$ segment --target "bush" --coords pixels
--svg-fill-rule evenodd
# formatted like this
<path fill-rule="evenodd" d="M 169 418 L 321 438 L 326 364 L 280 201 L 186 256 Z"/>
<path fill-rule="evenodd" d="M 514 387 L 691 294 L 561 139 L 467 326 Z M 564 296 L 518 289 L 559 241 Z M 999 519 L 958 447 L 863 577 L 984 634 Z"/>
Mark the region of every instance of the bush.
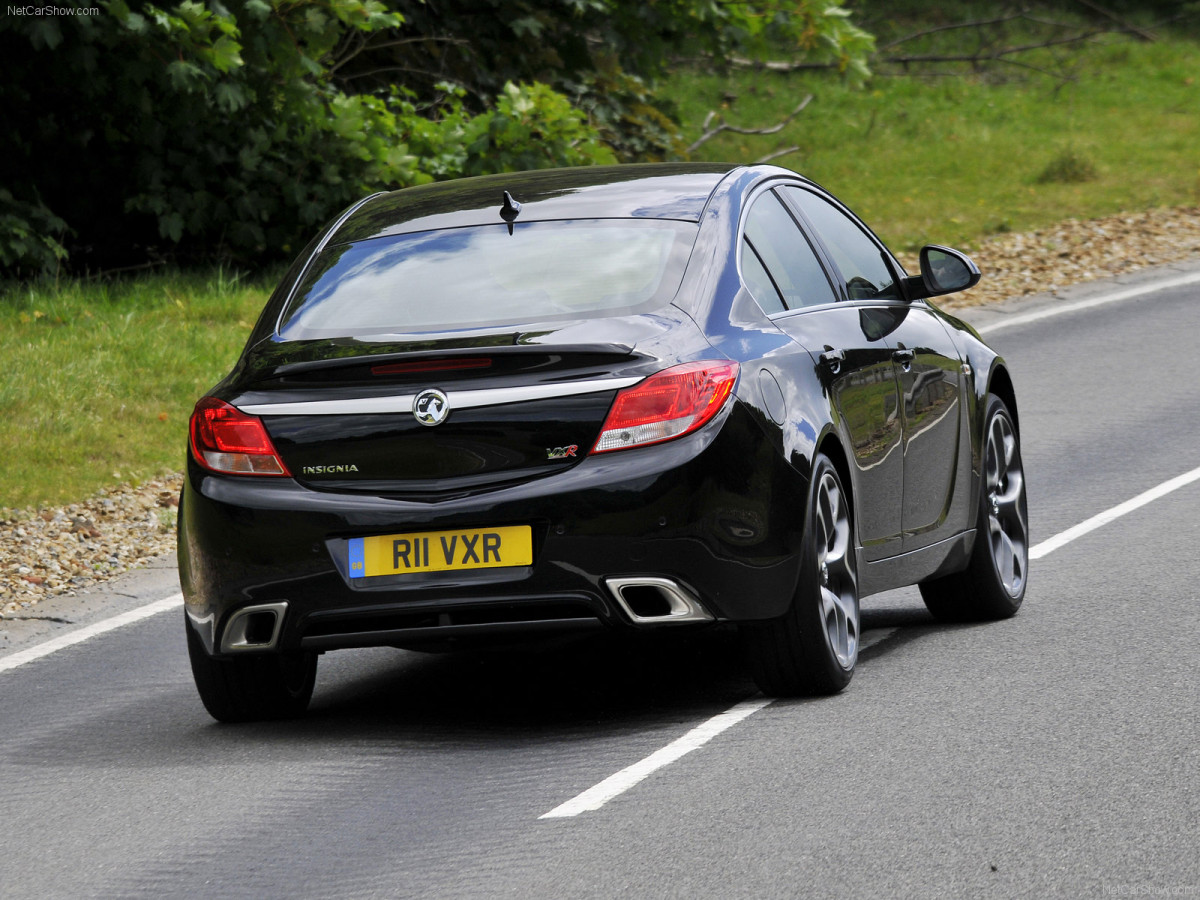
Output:
<path fill-rule="evenodd" d="M 693 0 L 634 5 L 613 0 L 447 0 L 433 8 L 412 0 L 277 0 L 179 0 L 169 7 L 142 0 L 97 0 L 105 13 L 94 16 L 11 16 L 0 21 L 0 52 L 14 76 L 0 81 L 0 123 L 12 169 L 28 174 L 0 198 L 0 274 L 24 276 L 68 263 L 75 272 L 104 270 L 168 258 L 177 263 L 229 261 L 241 264 L 289 256 L 331 215 L 368 192 L 458 176 L 550 166 L 668 158 L 683 155 L 678 129 L 652 94 L 652 81 L 672 50 L 693 45 L 715 56 L 775 39 L 859 73 L 872 39 L 851 25 L 836 0 L 751 3 Z"/>
<path fill-rule="evenodd" d="M 373 0 L 232 0 L 225 6 L 185 1 L 170 9 L 110 0 L 107 16 L 19 20 L 0 35 L 0 52 L 25 76 L 0 85 L 0 106 L 18 168 L 33 177 L 0 198 L 0 266 L 12 275 L 53 268 L 70 253 L 74 269 L 106 269 L 169 255 L 182 263 L 217 258 L 243 262 L 288 255 L 337 210 L 370 191 L 489 171 L 615 160 L 569 100 L 542 85 L 506 85 L 493 110 L 469 116 L 453 92 L 448 103 L 419 112 L 413 98 L 395 90 L 378 95 L 346 93 L 333 84 L 327 65 L 333 48 L 359 34 L 391 33 L 403 20 Z"/>
<path fill-rule="evenodd" d="M 19 276 L 53 272 L 68 253 L 61 242 L 66 232 L 66 223 L 40 203 L 19 201 L 7 189 L 0 189 L 0 270 L 8 270 Z"/>
<path fill-rule="evenodd" d="M 1096 166 L 1091 159 L 1072 148 L 1068 148 L 1060 153 L 1046 165 L 1036 179 L 1038 184 L 1059 183 L 1082 183 L 1095 180 L 1098 176 Z"/>

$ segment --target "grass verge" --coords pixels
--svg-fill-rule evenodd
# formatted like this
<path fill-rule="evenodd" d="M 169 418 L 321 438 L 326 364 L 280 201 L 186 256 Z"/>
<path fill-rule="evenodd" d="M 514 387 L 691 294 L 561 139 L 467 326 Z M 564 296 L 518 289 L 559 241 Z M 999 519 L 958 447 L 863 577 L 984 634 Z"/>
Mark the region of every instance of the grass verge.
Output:
<path fill-rule="evenodd" d="M 11 287 L 0 296 L 0 349 L 6 364 L 0 392 L 0 508 L 80 499 L 111 483 L 144 479 L 166 470 L 177 471 L 183 466 L 187 420 L 195 400 L 231 368 L 268 293 L 268 288 L 221 269 L 208 275 L 154 274 L 116 282 L 37 283 Z"/>
<path fill-rule="evenodd" d="M 668 81 L 666 94 L 677 106 L 689 140 L 699 137 L 704 116 L 713 109 L 731 125 L 759 127 L 780 123 L 805 95 L 813 93 L 813 101 L 783 130 L 767 137 L 722 133 L 693 152 L 696 159 L 750 162 L 787 147 L 799 148 L 774 161 L 821 182 L 857 211 L 897 250 L 913 250 L 928 242 L 951 243 L 969 249 L 989 234 L 1033 230 L 1070 217 L 1090 219 L 1128 210 L 1196 204 L 1200 199 L 1200 114 L 1200 43 L 1167 36 L 1152 44 L 1108 37 L 1075 52 L 1065 73 L 1059 60 L 1058 76 L 1017 67 L 983 73 L 948 70 L 940 77 L 898 77 L 880 73 L 863 90 L 843 86 L 827 73 L 784 73 L 742 69 L 723 76 L 683 66 Z M 1035 54 L 1022 59 L 1029 66 L 1050 65 Z"/>

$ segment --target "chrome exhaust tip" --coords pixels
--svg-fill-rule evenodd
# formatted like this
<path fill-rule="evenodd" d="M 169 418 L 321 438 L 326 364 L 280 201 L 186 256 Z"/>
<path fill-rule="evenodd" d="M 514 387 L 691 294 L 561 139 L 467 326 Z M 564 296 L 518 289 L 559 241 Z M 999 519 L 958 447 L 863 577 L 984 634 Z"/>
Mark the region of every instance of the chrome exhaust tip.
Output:
<path fill-rule="evenodd" d="M 711 621 L 715 618 L 703 606 L 693 593 L 672 579 L 646 576 L 630 577 L 612 577 L 604 579 L 606 586 L 618 604 L 635 624 L 656 624 L 668 622 L 700 622 Z"/>
<path fill-rule="evenodd" d="M 228 653 L 273 650 L 277 643 L 288 606 L 286 601 L 246 607 L 235 612 L 225 627 L 221 643 L 221 652 Z"/>

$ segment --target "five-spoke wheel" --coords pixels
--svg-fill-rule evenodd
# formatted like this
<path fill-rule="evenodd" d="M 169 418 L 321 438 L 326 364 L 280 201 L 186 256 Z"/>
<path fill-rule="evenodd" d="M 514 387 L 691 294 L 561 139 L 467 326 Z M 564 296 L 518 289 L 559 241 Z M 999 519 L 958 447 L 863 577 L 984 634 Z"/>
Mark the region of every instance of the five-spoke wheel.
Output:
<path fill-rule="evenodd" d="M 954 621 L 1001 619 L 1014 615 L 1023 601 L 1028 573 L 1028 522 L 1025 484 L 1018 434 L 1013 417 L 1004 402 L 996 395 L 989 395 L 986 406 L 980 504 L 974 548 L 966 570 L 920 584 L 920 589 L 927 608 L 938 618 Z"/>
<path fill-rule="evenodd" d="M 790 609 L 781 617 L 765 621 L 744 623 L 741 629 L 750 669 L 763 693 L 779 695 L 826 694 L 838 692 L 850 682 L 857 661 L 859 642 L 858 585 L 851 499 L 835 466 L 828 457 L 817 453 L 809 486 L 799 581 Z"/>

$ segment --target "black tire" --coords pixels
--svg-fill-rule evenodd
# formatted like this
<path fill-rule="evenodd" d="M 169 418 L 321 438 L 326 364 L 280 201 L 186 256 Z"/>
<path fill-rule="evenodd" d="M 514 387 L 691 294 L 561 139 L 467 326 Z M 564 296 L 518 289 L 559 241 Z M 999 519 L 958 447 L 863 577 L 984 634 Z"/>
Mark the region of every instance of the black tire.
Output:
<path fill-rule="evenodd" d="M 313 692 L 317 667 L 317 655 L 310 652 L 278 653 L 253 653 L 228 659 L 217 659 L 208 655 L 201 640 L 190 625 L 185 623 L 189 655 L 195 684 L 206 710 L 217 720 L 223 722 L 242 722 L 290 718 L 302 715 L 306 710 Z"/>
<path fill-rule="evenodd" d="M 921 594 L 928 609 L 936 618 L 947 621 L 979 621 L 1004 619 L 1015 615 L 1023 602 L 1028 575 L 1028 524 L 1026 490 L 1017 431 L 1009 409 L 998 396 L 988 395 L 982 451 L 983 465 L 980 481 L 980 503 L 974 547 L 968 565 L 963 571 L 920 584 Z"/>
<path fill-rule="evenodd" d="M 857 659 L 859 639 L 859 616 L 857 567 L 851 502 L 836 468 L 825 455 L 816 455 L 807 500 L 804 540 L 799 580 L 789 611 L 777 619 L 745 623 L 740 627 L 751 673 L 764 694 L 779 696 L 833 694 L 843 689 L 851 680 Z"/>

